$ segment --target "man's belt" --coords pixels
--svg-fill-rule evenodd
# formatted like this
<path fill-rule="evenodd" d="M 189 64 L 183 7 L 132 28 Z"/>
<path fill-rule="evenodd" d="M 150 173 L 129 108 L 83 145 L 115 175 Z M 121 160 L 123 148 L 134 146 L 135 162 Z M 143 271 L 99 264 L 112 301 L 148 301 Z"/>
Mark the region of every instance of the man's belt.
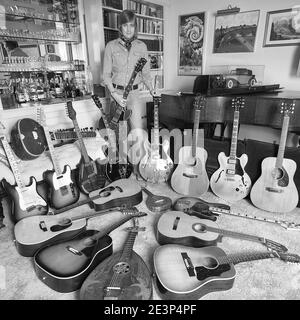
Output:
<path fill-rule="evenodd" d="M 125 90 L 125 87 L 120 85 L 117 85 L 113 83 L 113 87 L 117 89 L 124 90 Z M 134 90 L 138 89 L 138 84 L 132 86 L 132 90 Z"/>

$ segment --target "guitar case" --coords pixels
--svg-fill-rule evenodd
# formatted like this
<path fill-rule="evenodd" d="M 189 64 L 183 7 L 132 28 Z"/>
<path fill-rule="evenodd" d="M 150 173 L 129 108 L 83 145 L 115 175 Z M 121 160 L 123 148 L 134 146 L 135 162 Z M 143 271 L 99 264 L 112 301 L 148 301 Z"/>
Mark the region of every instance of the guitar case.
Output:
<path fill-rule="evenodd" d="M 24 118 L 17 121 L 17 122 L 14 126 L 11 131 L 11 140 L 10 140 L 12 148 L 16 155 L 22 160 L 32 160 L 37 158 L 45 151 L 46 147 L 46 140 L 42 126 L 32 119 L 28 118 Z"/>

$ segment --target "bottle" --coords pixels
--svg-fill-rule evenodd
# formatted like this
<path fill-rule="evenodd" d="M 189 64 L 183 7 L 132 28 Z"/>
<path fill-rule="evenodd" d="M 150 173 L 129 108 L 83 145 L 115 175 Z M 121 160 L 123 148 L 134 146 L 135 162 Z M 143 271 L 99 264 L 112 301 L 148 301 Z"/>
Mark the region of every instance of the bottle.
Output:
<path fill-rule="evenodd" d="M 37 101 L 38 101 L 37 88 L 36 84 L 32 78 L 30 78 L 29 83 L 29 96 L 30 100 L 34 102 Z"/>
<path fill-rule="evenodd" d="M 55 97 L 57 98 L 61 98 L 62 96 L 62 92 L 60 84 L 60 81 L 58 76 L 56 76 L 55 79 Z"/>
<path fill-rule="evenodd" d="M 54 78 L 51 78 L 49 82 L 49 91 L 50 99 L 52 99 L 56 97 L 55 87 L 55 83 Z"/>
<path fill-rule="evenodd" d="M 41 78 L 37 79 L 36 80 L 36 88 L 37 96 L 39 101 L 44 100 L 45 100 L 45 94 L 42 81 L 41 82 Z"/>

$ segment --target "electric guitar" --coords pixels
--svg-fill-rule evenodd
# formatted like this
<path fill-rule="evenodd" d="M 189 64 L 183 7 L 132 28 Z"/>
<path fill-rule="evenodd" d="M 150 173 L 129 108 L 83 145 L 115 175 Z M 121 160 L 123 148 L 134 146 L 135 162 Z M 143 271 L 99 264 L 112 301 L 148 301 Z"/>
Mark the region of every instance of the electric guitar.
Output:
<path fill-rule="evenodd" d="M 154 118 L 153 139 L 153 143 L 151 143 L 147 140 L 144 141 L 144 146 L 146 153 L 144 157 L 140 160 L 139 167 L 139 171 L 143 179 L 150 182 L 155 183 L 159 183 L 167 181 L 170 175 L 174 165 L 172 160 L 168 154 L 169 146 L 169 142 L 170 141 L 166 140 L 160 145 L 159 136 L 159 106 L 161 101 L 161 97 L 153 97 L 154 107 Z"/>
<path fill-rule="evenodd" d="M 133 249 L 135 239 L 139 231 L 144 231 L 146 228 L 139 228 L 138 225 L 137 218 L 134 218 L 134 226 L 127 229 L 129 232 L 128 237 L 121 252 L 117 252 L 98 265 L 90 274 L 83 283 L 80 292 L 80 300 L 150 300 L 152 297 L 152 281 L 150 272 L 147 266 L 143 260 Z"/>
<path fill-rule="evenodd" d="M 69 165 L 65 165 L 63 171 L 61 170 L 51 138 L 49 132 L 49 130 L 46 124 L 46 120 L 44 111 L 42 108 L 38 108 L 37 111 L 40 122 L 43 127 L 45 135 L 48 145 L 50 156 L 53 164 L 54 170 L 48 170 L 43 173 L 43 178 L 49 186 L 50 190 L 49 197 L 49 201 L 52 208 L 59 209 L 78 201 L 80 194 L 78 189 L 72 178 L 71 173 L 71 169 Z"/>
<path fill-rule="evenodd" d="M 191 248 L 184 246 L 170 244 L 158 247 L 154 253 L 154 268 L 156 275 L 156 286 L 162 299 L 171 300 L 194 300 L 199 299 L 208 293 L 223 290 L 228 290 L 232 288 L 236 274 L 234 264 L 256 260 L 278 258 L 286 262 L 299 263 L 300 259 L 298 255 L 273 251 L 255 252 L 246 252 L 238 254 L 231 254 L 227 255 L 221 248 L 217 247 Z"/>
<path fill-rule="evenodd" d="M 112 231 L 133 218 L 147 215 L 134 208 L 126 213 L 126 217 L 115 223 L 111 226 L 109 226 L 100 231 L 92 230 L 87 230 L 81 233 L 72 239 L 43 248 L 37 252 L 34 258 L 35 271 L 39 279 L 55 291 L 66 293 L 78 290 L 89 273 L 102 261 L 113 253 L 113 248 L 112 239 L 107 235 Z"/>
<path fill-rule="evenodd" d="M 8 142 L 5 135 L 0 135 L 0 138 L 16 182 L 16 186 L 11 185 L 6 179 L 2 179 L 2 184 L 12 201 L 11 217 L 14 223 L 15 223 L 27 217 L 38 215 L 45 215 L 48 211 L 48 207 L 47 203 L 37 191 L 37 182 L 33 175 L 30 179 L 30 184 L 26 186 L 21 176 L 17 162 Z"/>
<path fill-rule="evenodd" d="M 219 197 L 227 201 L 233 202 L 238 201 L 244 198 L 249 194 L 251 186 L 251 180 L 249 176 L 245 171 L 245 167 L 248 161 L 248 156 L 244 153 L 238 158 L 236 154 L 237 148 L 238 137 L 239 117 L 240 109 L 244 107 L 244 97 L 240 97 L 232 99 L 232 106 L 234 109 L 234 118 L 230 154 L 227 158 L 224 152 L 219 153 L 218 160 L 220 166 L 218 170 L 214 172 L 210 179 L 210 186 L 213 192 Z"/>
<path fill-rule="evenodd" d="M 192 146 L 184 146 L 179 151 L 179 162 L 177 167 L 173 173 L 171 179 L 171 186 L 177 193 L 192 196 L 199 196 L 207 192 L 209 185 L 209 181 L 206 170 L 207 151 L 204 148 L 204 142 L 202 143 L 203 147 L 198 147 L 197 145 L 201 110 L 205 107 L 206 99 L 204 96 L 200 95 L 195 98 L 194 102 L 195 114 Z M 200 133 L 204 133 L 202 129 Z"/>
<path fill-rule="evenodd" d="M 76 116 L 76 112 L 73 107 L 71 101 L 67 101 L 67 113 L 69 117 L 73 122 L 75 131 L 77 135 L 80 147 L 80 150 L 82 155 L 80 161 L 78 165 L 78 185 L 82 192 L 88 194 L 93 191 L 101 188 L 105 186 L 106 180 L 105 171 L 105 166 L 96 161 L 93 161 L 89 156 L 83 140 Z"/>
<path fill-rule="evenodd" d="M 117 131 L 120 119 L 124 120 L 122 121 L 126 121 L 131 117 L 132 111 L 130 110 L 125 110 L 119 105 L 115 102 L 114 106 L 115 107 L 111 106 L 110 114 L 111 115 L 107 116 L 107 120 L 111 129 L 116 132 Z M 138 73 L 141 72 L 147 61 L 145 58 L 140 58 L 136 64 L 128 83 L 124 91 L 123 95 L 123 99 L 125 99 L 126 100 L 132 88 L 134 82 Z M 106 126 L 103 121 L 103 120 L 102 116 L 99 121 L 99 129 L 106 128 Z"/>
<path fill-rule="evenodd" d="M 170 211 L 161 215 L 157 224 L 157 231 L 156 236 L 157 240 L 161 245 L 166 244 L 171 244 L 171 243 L 196 247 L 210 246 L 222 241 L 222 237 L 224 236 L 246 240 L 260 243 L 270 249 L 282 252 L 286 252 L 287 248 L 281 244 L 265 238 L 219 228 L 217 223 L 213 221 L 201 219 L 191 213 L 191 214 L 178 211 Z"/>
<path fill-rule="evenodd" d="M 299 197 L 297 189 L 293 179 L 297 166 L 296 162 L 290 159 L 284 158 L 284 154 L 289 124 L 290 114 L 294 113 L 295 102 L 290 103 L 285 102 L 281 103 L 281 113 L 284 114 L 282 130 L 281 131 L 281 135 L 277 158 L 273 157 L 268 157 L 263 160 L 261 166 L 262 173 L 251 189 L 250 196 L 252 203 L 257 207 L 263 210 L 280 213 L 283 212 L 289 212 L 296 208 L 299 200 Z"/>
<path fill-rule="evenodd" d="M 108 162 L 106 165 L 106 174 L 107 178 L 111 181 L 116 181 L 114 180 L 129 178 L 133 170 L 132 164 L 128 160 L 127 156 L 120 158 L 118 149 L 117 145 L 117 141 L 119 141 L 119 130 L 114 131 L 110 128 L 109 123 L 99 98 L 97 95 L 92 95 L 92 98 L 95 104 L 100 110 L 102 114 L 102 120 L 107 138 L 109 143 L 109 147 L 107 150 L 106 155 L 108 158 Z"/>

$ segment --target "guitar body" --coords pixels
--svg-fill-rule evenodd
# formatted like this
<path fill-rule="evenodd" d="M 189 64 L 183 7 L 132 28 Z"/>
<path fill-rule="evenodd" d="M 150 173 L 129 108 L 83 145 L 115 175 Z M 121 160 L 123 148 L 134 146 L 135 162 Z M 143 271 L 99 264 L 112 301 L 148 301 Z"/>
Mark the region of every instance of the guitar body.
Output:
<path fill-rule="evenodd" d="M 14 227 L 14 235 L 16 247 L 20 255 L 27 257 L 33 257 L 40 248 L 47 246 L 59 241 L 65 241 L 72 238 L 82 232 L 86 229 L 86 219 L 82 219 L 73 221 L 67 218 L 62 218 L 58 216 L 51 215 L 47 216 L 34 216 L 23 219 L 16 223 Z"/>
<path fill-rule="evenodd" d="M 299 200 L 298 192 L 293 179 L 297 166 L 294 160 L 283 158 L 283 166 L 281 170 L 282 176 L 278 179 L 274 179 L 274 171 L 276 163 L 276 157 L 267 157 L 262 162 L 261 169 L 262 173 L 258 180 L 254 184 L 251 190 L 250 195 L 251 200 L 254 205 L 259 208 L 266 211 L 282 213 L 283 212 L 289 212 L 296 208 Z"/>
<path fill-rule="evenodd" d="M 142 202 L 142 190 L 138 183 L 133 180 L 125 179 L 121 179 L 115 181 L 103 188 L 92 192 L 89 194 L 89 198 L 91 199 L 93 206 L 96 211 L 104 210 L 116 207 L 123 207 L 130 208 L 137 205 Z"/>
<path fill-rule="evenodd" d="M 39 279 L 55 291 L 66 293 L 78 290 L 89 273 L 102 261 L 112 254 L 113 250 L 112 245 L 112 239 L 108 236 L 104 236 L 99 240 L 94 242 L 89 246 L 80 251 L 80 243 L 83 239 L 99 232 L 94 230 L 86 230 L 73 239 L 46 247 L 37 252 L 34 258 L 35 271 Z"/>
<path fill-rule="evenodd" d="M 145 156 L 142 158 L 139 164 L 139 171 L 143 179 L 155 183 L 159 183 L 166 182 L 170 175 L 174 165 L 172 160 L 168 154 L 169 147 L 169 143 L 166 139 L 161 145 L 157 146 L 151 145 L 147 139 L 144 143 L 144 147 L 146 152 Z M 156 149 L 161 149 L 161 153 L 159 150 Z"/>
<path fill-rule="evenodd" d="M 143 189 L 148 195 L 146 202 L 145 201 L 146 206 L 150 211 L 160 213 L 164 212 L 170 209 L 172 205 L 172 200 L 168 197 L 164 196 L 160 196 L 152 194 L 150 191 L 144 188 Z"/>
<path fill-rule="evenodd" d="M 208 191 L 209 185 L 209 181 L 205 167 L 207 159 L 207 152 L 205 149 L 197 147 L 196 150 L 196 155 L 195 159 L 191 158 L 192 150 L 192 146 L 184 146 L 179 151 L 179 162 L 177 167 L 173 173 L 171 179 L 171 185 L 174 190 L 175 191 L 180 194 L 192 196 L 199 196 L 203 194 Z"/>
<path fill-rule="evenodd" d="M 133 250 L 131 258 L 129 261 L 120 262 L 121 252 L 115 253 L 97 266 L 90 274 L 83 283 L 80 292 L 80 299 L 83 300 L 150 300 L 152 297 L 152 281 L 150 272 L 147 266 L 141 257 Z M 123 271 L 119 276 L 121 279 L 120 284 L 121 290 L 116 290 L 115 295 L 113 296 L 105 296 L 105 289 L 110 283 L 114 275 L 114 267 L 120 268 L 124 267 Z"/>
<path fill-rule="evenodd" d="M 32 216 L 41 215 L 47 214 L 48 210 L 48 206 L 47 203 L 37 191 L 37 185 L 35 177 L 30 177 L 30 184 L 22 189 L 17 186 L 13 186 L 8 183 L 5 179 L 2 180 L 2 184 L 9 196 L 12 201 L 12 206 L 11 215 L 14 222 L 18 222 L 22 219 Z"/>
<path fill-rule="evenodd" d="M 210 181 L 210 186 L 213 192 L 219 197 L 227 201 L 234 202 L 238 201 L 244 198 L 249 194 L 251 187 L 251 180 L 249 176 L 244 169 L 248 161 L 248 156 L 244 153 L 240 158 L 236 158 L 236 174 L 227 174 L 228 164 L 229 157 L 226 157 L 225 153 L 221 152 L 218 156 L 218 160 L 220 165 L 219 169 L 212 174 Z"/>
<path fill-rule="evenodd" d="M 220 210 L 220 214 L 222 210 L 226 211 L 230 211 L 230 206 L 220 203 L 210 203 L 203 200 L 199 198 L 193 197 L 183 197 L 178 199 L 177 199 L 174 204 L 174 210 L 179 211 L 187 211 L 193 207 L 195 210 L 200 212 L 203 211 L 209 211 L 211 206 L 212 207 L 216 210 Z"/>
<path fill-rule="evenodd" d="M 171 300 L 195 300 L 200 298 L 210 292 L 228 290 L 232 288 L 236 273 L 233 264 L 219 264 L 218 260 L 226 258 L 226 253 L 221 249 L 217 247 L 191 248 L 184 246 L 170 244 L 158 247 L 154 253 L 154 268 L 156 275 L 156 285 L 159 293 L 162 299 Z M 189 268 L 186 263 L 188 258 L 193 267 Z"/>
<path fill-rule="evenodd" d="M 71 175 L 71 170 L 70 166 L 66 165 L 62 174 L 61 177 L 57 177 L 56 171 L 50 170 L 44 172 L 43 177 L 46 182 L 50 188 L 49 200 L 52 207 L 56 209 L 60 209 L 66 206 L 74 203 L 78 201 L 80 195 L 78 189 L 76 185 L 73 181 Z"/>
<path fill-rule="evenodd" d="M 194 247 L 200 247 L 207 246 L 216 245 L 220 238 L 219 234 L 212 232 L 206 230 L 206 226 L 217 228 L 219 227 L 214 221 L 200 219 L 196 217 L 188 215 L 182 212 L 178 211 L 168 211 L 160 216 L 157 226 L 156 238 L 160 245 L 169 244 L 177 244 Z"/>
<path fill-rule="evenodd" d="M 80 162 L 78 165 L 78 185 L 82 192 L 86 194 L 88 194 L 93 191 L 98 189 L 104 187 L 105 183 L 106 183 L 105 166 L 96 161 L 93 161 L 90 157 L 90 162 L 86 163 L 85 162 L 83 157 L 82 156 Z"/>
<path fill-rule="evenodd" d="M 47 145 L 46 140 L 42 126 L 38 123 L 32 119 L 28 118 L 24 118 L 17 121 L 11 132 L 11 145 L 15 153 L 20 159 L 25 160 L 30 160 L 35 159 L 41 155 L 45 150 Z"/>
<path fill-rule="evenodd" d="M 128 179 L 132 173 L 133 169 L 133 168 L 132 164 L 128 162 L 127 164 L 122 164 L 118 162 L 116 163 L 112 163 L 114 164 L 107 163 L 106 166 L 106 175 L 109 180 L 109 181 L 113 181 L 121 179 Z"/>

